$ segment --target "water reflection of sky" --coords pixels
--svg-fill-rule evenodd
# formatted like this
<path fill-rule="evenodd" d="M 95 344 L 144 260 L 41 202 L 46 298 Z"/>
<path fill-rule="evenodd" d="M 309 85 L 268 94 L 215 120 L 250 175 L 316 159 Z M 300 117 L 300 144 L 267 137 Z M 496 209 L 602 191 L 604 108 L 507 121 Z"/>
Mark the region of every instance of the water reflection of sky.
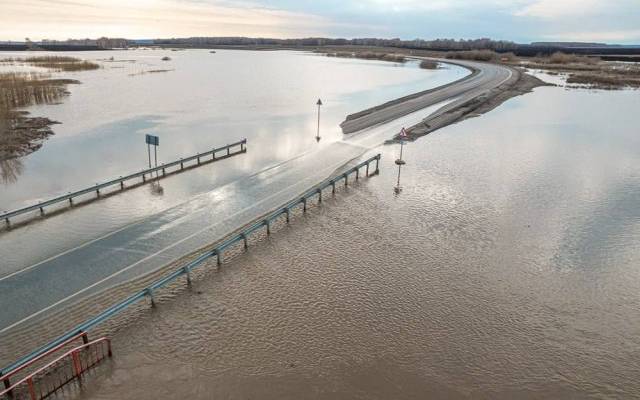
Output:
<path fill-rule="evenodd" d="M 133 51 L 106 53 L 116 58 L 150 60 L 136 63 L 118 63 L 113 71 L 107 61 L 103 70 L 70 74 L 82 80 L 83 84 L 71 87 L 72 95 L 61 105 L 31 108 L 34 115 L 44 115 L 64 122 L 55 126 L 56 133 L 41 150 L 21 159 L 24 169 L 17 182 L 1 186 L 0 209 L 10 209 L 145 168 L 147 163 L 147 151 L 143 139 L 145 133 L 160 134 L 159 161 L 172 160 L 246 137 L 249 141 L 249 153 L 202 167 L 162 180 L 163 195 L 156 195 L 145 186 L 57 215 L 0 235 L 0 254 L 7 263 L 6 270 L 16 270 L 160 212 L 168 210 L 201 194 L 221 195 L 236 187 L 224 185 L 305 152 L 323 148 L 328 159 L 340 156 L 330 145 L 343 138 L 338 126 L 347 114 L 413 92 L 438 85 L 463 76 L 467 71 L 456 68 L 434 72 L 418 69 L 414 63 L 402 66 L 376 61 L 344 60 L 294 52 L 288 53 L 220 52 L 216 54 L 196 51 L 190 52 Z M 160 59 L 167 52 L 181 67 L 172 72 L 129 76 L 142 70 L 155 69 L 164 65 Z M 321 141 L 316 144 L 316 102 L 318 96 L 323 98 Z M 254 178 L 263 187 L 273 180 L 284 180 L 282 171 L 273 169 L 273 175 L 264 172 Z M 377 145 L 389 136 L 386 131 L 368 137 L 371 143 L 355 137 L 354 144 Z M 200 71 L 212 60 L 216 60 L 217 74 Z M 243 67 L 236 80 L 222 76 L 224 71 L 234 72 Z M 230 193 L 228 199 L 244 203 L 260 200 L 256 198 L 241 199 Z M 167 87 L 173 87 L 174 97 L 159 95 Z M 254 67 L 258 61 L 271 69 L 264 73 Z M 287 68 L 295 64 L 298 75 L 288 76 Z M 48 212 L 68 206 L 63 204 L 48 208 Z M 103 52 L 92 55 L 100 59 L 107 58 Z M 319 77 L 310 81 L 301 71 L 307 74 Z M 281 80 L 265 79 L 265 75 L 272 75 Z M 236 88 L 239 96 L 229 98 Z M 37 247 L 23 245 L 36 241 Z M 120 93 L 117 99 L 108 93 Z"/>
<path fill-rule="evenodd" d="M 292 224 L 233 260 L 228 267 L 197 280 L 197 297 L 186 291 L 113 336 L 125 361 L 101 378 L 100 396 L 117 399 L 136 391 L 142 396 L 169 391 L 186 397 L 215 392 L 238 393 L 238 379 L 265 398 L 281 398 L 284 386 L 292 398 L 304 397 L 310 387 L 331 388 L 326 397 L 380 397 L 380 391 L 394 383 L 386 398 L 421 398 L 428 392 L 435 398 L 640 398 L 637 351 L 640 346 L 640 245 L 640 141 L 634 121 L 639 91 L 588 91 L 546 87 L 509 101 L 488 114 L 440 130 L 404 146 L 403 193 L 395 196 L 395 164 L 400 146 L 382 146 L 381 174 L 341 194 Z M 177 373 L 173 382 L 159 384 L 156 377 L 170 365 Z M 296 368 L 282 368 L 293 361 Z M 384 382 L 381 389 L 370 382 Z"/>
<path fill-rule="evenodd" d="M 242 171 L 254 171 L 272 162 L 284 160 L 318 145 L 310 140 L 315 136 L 316 98 L 323 98 L 321 126 L 322 145 L 342 138 L 338 125 L 348 114 L 415 91 L 433 87 L 464 76 L 467 71 L 457 68 L 435 71 L 420 70 L 415 63 L 401 65 L 383 62 L 340 59 L 296 52 L 257 52 L 223 51 L 212 54 L 207 51 L 116 51 L 82 53 L 81 57 L 102 60 L 103 69 L 62 75 L 81 80 L 82 84 L 69 86 L 71 94 L 61 105 L 31 107 L 30 111 L 37 116 L 46 116 L 63 124 L 54 126 L 55 135 L 46 142 L 41 150 L 21 159 L 23 166 L 22 174 L 16 182 L 0 184 L 0 209 L 7 210 L 143 168 L 147 163 L 146 149 L 142 138 L 146 132 L 161 135 L 160 161 L 172 160 L 246 137 L 252 150 L 242 158 Z M 144 73 L 144 71 L 169 68 L 168 72 Z M 170 55 L 171 61 L 160 61 L 164 55 Z"/>

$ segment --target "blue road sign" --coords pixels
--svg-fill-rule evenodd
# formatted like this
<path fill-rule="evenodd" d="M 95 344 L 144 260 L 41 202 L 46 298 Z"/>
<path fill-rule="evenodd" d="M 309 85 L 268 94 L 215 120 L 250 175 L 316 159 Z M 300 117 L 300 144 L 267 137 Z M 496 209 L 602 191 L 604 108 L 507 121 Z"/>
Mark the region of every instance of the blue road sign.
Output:
<path fill-rule="evenodd" d="M 146 144 L 157 146 L 159 146 L 159 137 L 154 135 L 146 134 L 145 138 Z"/>

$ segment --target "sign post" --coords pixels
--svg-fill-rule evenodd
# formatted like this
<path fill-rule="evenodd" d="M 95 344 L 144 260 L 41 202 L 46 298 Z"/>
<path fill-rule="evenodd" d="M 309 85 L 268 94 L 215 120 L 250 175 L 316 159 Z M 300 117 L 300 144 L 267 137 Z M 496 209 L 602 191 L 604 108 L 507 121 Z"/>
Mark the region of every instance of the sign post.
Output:
<path fill-rule="evenodd" d="M 159 145 L 159 137 L 154 135 L 146 134 L 145 139 L 145 141 L 148 147 L 148 152 L 149 168 L 151 168 L 151 161 L 150 146 L 153 145 L 154 147 L 154 159 L 155 167 L 157 167 L 157 148 Z"/>
<path fill-rule="evenodd" d="M 318 106 L 318 110 L 317 117 L 318 115 L 317 122 L 317 130 L 316 141 L 319 142 L 320 140 L 319 132 L 320 126 L 320 108 L 323 104 L 320 98 L 317 102 L 316 105 Z"/>

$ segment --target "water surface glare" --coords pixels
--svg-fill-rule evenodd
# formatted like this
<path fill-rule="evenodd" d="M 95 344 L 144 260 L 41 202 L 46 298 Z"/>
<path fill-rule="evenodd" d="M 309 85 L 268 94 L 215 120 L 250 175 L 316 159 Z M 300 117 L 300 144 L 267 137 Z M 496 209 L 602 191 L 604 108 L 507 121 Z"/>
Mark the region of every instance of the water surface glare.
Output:
<path fill-rule="evenodd" d="M 632 122 L 638 103 L 638 92 L 567 91 L 557 88 L 539 88 L 532 94 L 513 99 L 490 114 L 441 130 L 406 146 L 401 195 L 395 195 L 397 146 L 383 146 L 382 174 L 346 191 L 256 246 L 221 269 L 196 282 L 194 288 L 146 313 L 139 321 L 119 330 L 114 342 L 116 357 L 111 368 L 102 370 L 82 396 L 89 399 L 152 398 L 246 398 L 279 399 L 551 398 L 564 399 L 640 398 L 640 318 L 640 207 L 640 140 Z"/>
<path fill-rule="evenodd" d="M 148 162 L 144 133 L 160 135 L 159 162 L 171 161 L 245 138 L 249 141 L 247 154 L 203 167 L 162 181 L 163 193 L 160 197 L 144 187 L 79 208 L 0 235 L 0 276 L 16 271 L 186 202 L 194 197 L 251 175 L 265 168 L 291 159 L 302 153 L 324 148 L 343 138 L 338 125 L 348 114 L 407 94 L 441 85 L 465 76 L 468 71 L 454 66 L 435 71 L 420 70 L 414 61 L 403 65 L 386 62 L 330 58 L 315 54 L 298 52 L 205 51 L 132 50 L 74 53 L 70 55 L 96 60 L 104 67 L 98 70 L 59 74 L 80 80 L 82 84 L 69 86 L 71 95 L 60 104 L 28 108 L 34 116 L 45 116 L 63 123 L 53 127 L 56 134 L 46 141 L 41 150 L 20 159 L 23 171 L 14 182 L 0 182 L 0 210 L 14 209 L 145 168 Z M 316 101 L 319 96 L 324 102 L 320 127 L 321 141 L 316 143 Z M 19 53 L 2 53 L 2 57 L 23 56 Z M 255 198 L 235 198 L 241 202 L 252 202 Z M 171 61 L 161 61 L 162 56 L 171 56 Z M 25 242 L 39 243 L 25 248 Z"/>

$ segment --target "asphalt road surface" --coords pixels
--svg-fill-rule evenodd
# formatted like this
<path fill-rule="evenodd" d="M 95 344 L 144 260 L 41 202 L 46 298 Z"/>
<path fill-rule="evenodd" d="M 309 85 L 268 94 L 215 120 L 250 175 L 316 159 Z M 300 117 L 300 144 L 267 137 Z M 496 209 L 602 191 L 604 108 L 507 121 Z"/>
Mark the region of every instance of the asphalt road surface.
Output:
<path fill-rule="evenodd" d="M 396 104 L 391 104 L 380 109 L 372 108 L 372 112 L 357 118 L 344 121 L 341 126 L 344 133 L 351 133 L 396 119 L 433 105 L 449 100 L 455 99 L 454 103 L 449 106 L 454 107 L 479 96 L 494 88 L 498 87 L 509 80 L 516 72 L 510 68 L 499 65 L 462 61 L 456 61 L 455 64 L 475 70 L 477 72 L 451 84 L 442 86 L 425 92 L 421 95 Z M 444 62 L 447 60 L 439 60 Z"/>
<path fill-rule="evenodd" d="M 92 294 L 159 268 L 224 236 L 288 201 L 330 175 L 350 161 L 367 153 L 373 153 L 373 149 L 397 133 L 402 126 L 410 126 L 419 122 L 436 110 L 476 97 L 506 82 L 514 73 L 509 68 L 488 64 L 455 62 L 478 69 L 477 73 L 455 83 L 431 91 L 406 102 L 375 111 L 361 118 L 348 122 L 349 131 L 360 131 L 339 141 L 198 196 L 184 203 L 104 236 L 7 275 L 0 277 L 0 303 L 4 306 L 0 318 L 0 335 L 6 334 L 23 323 L 44 316 L 49 312 L 72 303 Z"/>

